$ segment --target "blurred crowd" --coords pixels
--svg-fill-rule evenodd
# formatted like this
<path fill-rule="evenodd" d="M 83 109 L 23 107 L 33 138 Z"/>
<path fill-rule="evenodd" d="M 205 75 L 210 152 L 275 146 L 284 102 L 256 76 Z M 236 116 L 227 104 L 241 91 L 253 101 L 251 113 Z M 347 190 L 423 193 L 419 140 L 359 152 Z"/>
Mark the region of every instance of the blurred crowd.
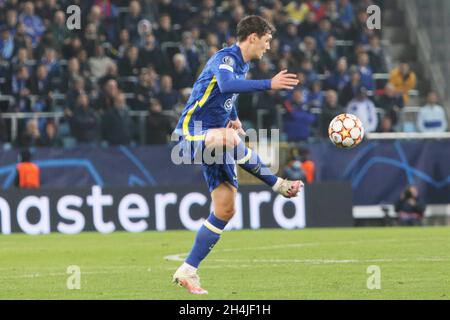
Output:
<path fill-rule="evenodd" d="M 286 138 L 293 141 L 305 140 L 312 136 L 325 136 L 329 121 L 337 114 L 346 111 L 358 114 L 368 131 L 394 131 L 398 122 L 398 113 L 408 102 L 408 91 L 416 87 L 416 76 L 407 62 L 402 62 L 392 70 L 388 71 L 379 30 L 368 30 L 366 8 L 372 4 L 383 5 L 382 0 L 296 0 L 236 0 L 226 1 L 204 0 L 69 0 L 38 0 L 34 1 L 0 0 L 0 94 L 14 99 L 0 99 L 0 112 L 64 112 L 64 119 L 44 118 L 19 121 L 16 139 L 12 141 L 10 120 L 0 116 L 0 141 L 20 146 L 63 146 L 61 125 L 69 128 L 68 135 L 79 144 L 125 145 L 135 143 L 161 144 L 166 143 L 179 113 L 190 95 L 192 85 L 209 57 L 224 46 L 234 44 L 236 25 L 245 15 L 258 14 L 272 22 L 277 30 L 268 53 L 261 61 L 253 62 L 248 77 L 255 79 L 270 78 L 281 69 L 287 69 L 298 74 L 300 85 L 291 92 L 266 92 L 239 95 L 238 107 L 240 117 L 246 127 L 256 126 L 258 110 L 264 110 L 263 123 L 265 128 L 277 127 L 280 113 Z M 447 123 L 436 123 L 440 109 L 436 95 L 432 91 L 427 99 L 429 107 L 420 118 L 419 130 L 446 130 Z M 81 7 L 81 29 L 68 30 L 66 8 L 75 4 Z M 373 74 L 390 72 L 389 81 L 377 81 Z M 143 123 L 132 111 L 148 111 Z M 374 108 L 384 110 L 381 116 Z M 142 126 L 145 133 L 142 141 Z"/>

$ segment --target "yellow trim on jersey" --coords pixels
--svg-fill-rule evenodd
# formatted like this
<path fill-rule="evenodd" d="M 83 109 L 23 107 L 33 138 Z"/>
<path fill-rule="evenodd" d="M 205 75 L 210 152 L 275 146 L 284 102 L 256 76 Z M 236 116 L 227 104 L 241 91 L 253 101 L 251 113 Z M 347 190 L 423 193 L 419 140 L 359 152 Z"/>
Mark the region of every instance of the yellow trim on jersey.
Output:
<path fill-rule="evenodd" d="M 189 141 L 197 141 L 204 140 L 206 135 L 205 134 L 201 135 L 190 135 L 188 125 L 192 115 L 198 106 L 202 107 L 209 97 L 217 81 L 215 76 L 214 75 L 207 87 L 204 94 L 200 100 L 196 102 L 194 106 L 188 111 L 184 120 L 183 121 L 183 134 L 185 139 Z"/>
<path fill-rule="evenodd" d="M 204 226 L 210 230 L 211 231 L 215 233 L 220 235 L 221 233 L 222 235 L 222 230 L 216 227 L 209 222 L 210 221 L 205 220 L 204 222 Z"/>
<path fill-rule="evenodd" d="M 248 148 L 247 147 L 248 152 L 247 150 L 247 155 L 243 158 L 239 160 L 236 161 L 237 164 L 244 164 L 250 159 L 252 154 L 252 150 Z"/>

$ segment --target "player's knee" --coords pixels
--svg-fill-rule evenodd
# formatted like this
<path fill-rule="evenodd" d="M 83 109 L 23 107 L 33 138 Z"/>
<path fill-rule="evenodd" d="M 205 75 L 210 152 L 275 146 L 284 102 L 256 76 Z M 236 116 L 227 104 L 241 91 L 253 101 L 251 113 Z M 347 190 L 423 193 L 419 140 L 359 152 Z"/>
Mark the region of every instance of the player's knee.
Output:
<path fill-rule="evenodd" d="M 220 147 L 225 146 L 231 148 L 235 146 L 241 141 L 239 136 L 234 129 L 228 128 L 224 128 L 220 129 L 214 130 L 209 131 L 206 137 L 205 142 L 206 147 Z"/>
<path fill-rule="evenodd" d="M 227 147 L 232 148 L 239 144 L 241 140 L 239 136 L 235 130 L 230 128 L 226 128 L 228 129 L 225 129 L 225 133 L 223 143 L 223 145 Z"/>
<path fill-rule="evenodd" d="M 215 213 L 218 218 L 225 221 L 229 221 L 233 217 L 236 212 L 235 207 L 233 206 L 228 206 L 217 209 L 216 209 Z"/>

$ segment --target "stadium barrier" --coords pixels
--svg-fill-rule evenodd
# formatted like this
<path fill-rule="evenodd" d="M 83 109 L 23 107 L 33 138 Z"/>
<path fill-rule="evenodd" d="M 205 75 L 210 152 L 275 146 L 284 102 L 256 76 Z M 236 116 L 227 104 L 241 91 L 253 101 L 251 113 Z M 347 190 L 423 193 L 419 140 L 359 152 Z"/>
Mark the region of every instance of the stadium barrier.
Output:
<path fill-rule="evenodd" d="M 0 192 L 0 229 L 2 234 L 18 233 L 35 234 L 47 234 L 51 232 L 58 232 L 68 234 L 75 234 L 85 231 L 93 231 L 108 233 L 115 231 L 142 232 L 150 230 L 162 231 L 180 229 L 197 230 L 212 209 L 209 194 L 205 186 L 199 184 L 198 188 L 191 186 L 187 187 L 103 188 L 96 186 L 80 189 L 51 189 L 21 190 L 17 189 Z M 244 229 L 277 228 L 292 229 L 310 227 L 340 227 L 353 225 L 351 188 L 349 184 L 337 182 L 308 185 L 298 197 L 287 199 L 262 186 L 241 186 L 236 199 L 236 214 L 227 226 L 227 229 Z"/>

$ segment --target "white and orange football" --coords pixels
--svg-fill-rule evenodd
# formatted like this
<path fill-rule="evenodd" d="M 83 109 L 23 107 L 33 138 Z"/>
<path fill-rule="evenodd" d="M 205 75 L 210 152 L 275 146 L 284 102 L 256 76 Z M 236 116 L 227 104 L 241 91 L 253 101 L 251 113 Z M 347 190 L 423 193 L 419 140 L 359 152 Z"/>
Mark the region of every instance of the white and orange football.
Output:
<path fill-rule="evenodd" d="M 360 144 L 363 139 L 364 135 L 364 129 L 361 120 L 353 114 L 344 113 L 338 115 L 330 122 L 328 130 L 329 137 L 333 144 L 340 148 L 352 148 Z"/>

